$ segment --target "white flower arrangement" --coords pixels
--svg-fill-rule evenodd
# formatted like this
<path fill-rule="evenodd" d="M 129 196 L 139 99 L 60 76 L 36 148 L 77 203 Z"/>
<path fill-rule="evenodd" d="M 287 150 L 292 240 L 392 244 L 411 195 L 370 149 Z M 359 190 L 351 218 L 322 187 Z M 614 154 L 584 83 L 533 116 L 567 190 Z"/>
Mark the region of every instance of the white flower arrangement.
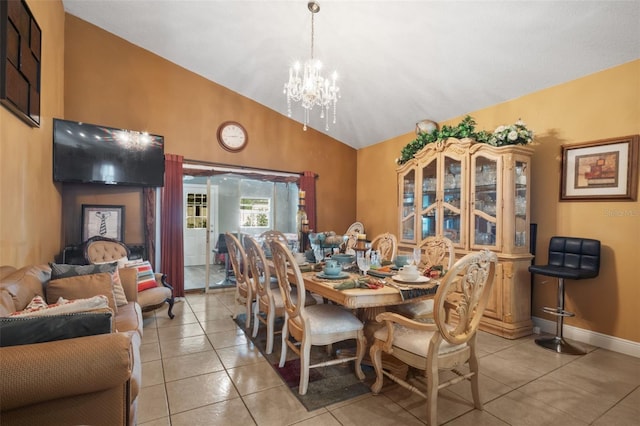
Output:
<path fill-rule="evenodd" d="M 519 119 L 517 122 L 509 126 L 502 125 L 497 127 L 489 138 L 487 143 L 494 146 L 513 145 L 518 144 L 525 145 L 531 143 L 533 140 L 533 131 L 527 129 L 525 122 Z"/>

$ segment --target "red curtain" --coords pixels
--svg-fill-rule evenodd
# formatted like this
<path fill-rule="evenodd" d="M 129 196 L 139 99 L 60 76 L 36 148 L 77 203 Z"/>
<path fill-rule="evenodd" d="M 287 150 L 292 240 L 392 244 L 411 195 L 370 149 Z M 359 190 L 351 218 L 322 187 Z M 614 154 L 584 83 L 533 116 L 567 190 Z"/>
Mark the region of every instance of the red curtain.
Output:
<path fill-rule="evenodd" d="M 309 222 L 309 229 L 313 231 L 317 231 L 316 222 L 316 183 L 315 183 L 317 175 L 313 172 L 309 171 L 305 171 L 300 178 L 299 183 L 299 190 L 305 191 L 306 211 Z"/>
<path fill-rule="evenodd" d="M 156 270 L 155 263 L 155 252 L 156 230 L 155 226 L 156 222 L 155 211 L 156 189 L 151 187 L 145 187 L 143 190 L 143 201 L 144 223 L 144 242 L 146 249 L 146 258 L 151 264 L 154 270 Z"/>
<path fill-rule="evenodd" d="M 161 272 L 167 275 L 167 281 L 174 287 L 174 297 L 184 297 L 184 291 L 183 220 L 183 157 L 178 155 L 165 154 L 165 184 L 162 191 L 161 203 Z"/>

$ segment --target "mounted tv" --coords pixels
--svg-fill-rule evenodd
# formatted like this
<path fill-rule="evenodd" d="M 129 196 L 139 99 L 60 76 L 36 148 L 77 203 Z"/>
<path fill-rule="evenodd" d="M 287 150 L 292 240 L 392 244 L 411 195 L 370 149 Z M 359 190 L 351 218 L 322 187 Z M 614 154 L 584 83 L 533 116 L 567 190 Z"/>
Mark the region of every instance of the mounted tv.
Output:
<path fill-rule="evenodd" d="M 54 119 L 53 142 L 53 180 L 57 182 L 86 183 L 158 187 L 164 186 L 164 140 L 163 136 L 84 123 L 58 119 Z"/>

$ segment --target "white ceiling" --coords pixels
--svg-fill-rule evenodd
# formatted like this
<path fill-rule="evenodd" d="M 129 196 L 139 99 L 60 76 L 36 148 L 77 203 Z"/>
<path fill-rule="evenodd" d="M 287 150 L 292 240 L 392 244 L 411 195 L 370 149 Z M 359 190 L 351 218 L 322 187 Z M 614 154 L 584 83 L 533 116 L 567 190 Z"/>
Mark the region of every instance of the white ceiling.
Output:
<path fill-rule="evenodd" d="M 318 110 L 311 111 L 311 127 L 355 148 L 365 147 L 411 131 L 420 119 L 445 120 L 640 58 L 640 1 L 375 1 L 323 0 L 315 21 L 315 57 L 323 61 L 327 72 L 337 70 L 342 97 L 338 103 L 337 122 L 326 132 Z M 283 88 L 291 62 L 309 59 L 311 17 L 306 0 L 272 1 L 168 0 L 63 0 L 65 11 L 119 36 L 162 57 L 285 115 L 287 108 Z M 301 107 L 294 107 L 292 119 L 302 122 Z"/>

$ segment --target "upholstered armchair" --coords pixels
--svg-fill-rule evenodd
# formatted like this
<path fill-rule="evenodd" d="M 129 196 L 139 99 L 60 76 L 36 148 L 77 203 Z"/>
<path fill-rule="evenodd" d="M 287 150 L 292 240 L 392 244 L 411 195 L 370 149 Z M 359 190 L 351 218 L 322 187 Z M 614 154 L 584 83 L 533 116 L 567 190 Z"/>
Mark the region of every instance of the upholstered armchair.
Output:
<path fill-rule="evenodd" d="M 127 266 L 130 255 L 130 249 L 123 243 L 114 239 L 97 236 L 93 236 L 84 243 L 84 252 L 85 260 L 91 264 L 118 262 L 118 268 Z M 137 295 L 137 301 L 143 312 L 148 312 L 162 307 L 165 303 L 169 303 L 168 315 L 172 320 L 175 316 L 172 312 L 174 302 L 173 287 L 167 283 L 165 274 L 159 273 L 154 273 L 155 283 L 156 284 L 142 290 L 140 287 Z M 140 267 L 137 275 L 140 275 Z"/>

